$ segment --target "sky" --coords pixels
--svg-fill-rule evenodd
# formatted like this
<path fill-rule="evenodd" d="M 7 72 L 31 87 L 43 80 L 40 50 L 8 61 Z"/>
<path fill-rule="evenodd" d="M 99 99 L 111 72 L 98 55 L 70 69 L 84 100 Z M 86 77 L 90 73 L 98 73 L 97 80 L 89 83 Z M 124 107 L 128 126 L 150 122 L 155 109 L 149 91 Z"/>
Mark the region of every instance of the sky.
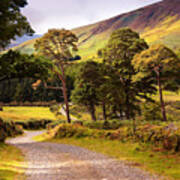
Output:
<path fill-rule="evenodd" d="M 26 16 L 29 22 L 33 28 L 36 32 L 36 34 L 41 34 L 47 32 L 48 29 L 53 28 L 62 28 L 71 29 L 82 26 L 94 23 L 123 13 L 128 12 L 153 3 L 160 1 L 161 0 L 27 0 L 28 4 L 25 8 L 22 9 L 22 13 Z"/>

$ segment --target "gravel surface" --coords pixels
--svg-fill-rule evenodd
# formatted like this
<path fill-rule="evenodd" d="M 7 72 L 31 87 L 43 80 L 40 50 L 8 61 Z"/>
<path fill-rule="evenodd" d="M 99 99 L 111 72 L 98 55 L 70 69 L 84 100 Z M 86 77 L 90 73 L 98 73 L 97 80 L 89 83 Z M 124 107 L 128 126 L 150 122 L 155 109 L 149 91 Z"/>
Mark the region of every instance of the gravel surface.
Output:
<path fill-rule="evenodd" d="M 7 143 L 12 144 L 21 149 L 24 154 L 27 161 L 27 166 L 20 168 L 25 171 L 26 179 L 29 180 L 160 180 L 160 178 L 156 176 L 151 176 L 147 173 L 137 168 L 125 164 L 124 162 L 109 158 L 101 154 L 96 153 L 80 147 L 69 145 L 52 143 L 44 142 L 36 142 L 32 140 L 33 137 L 43 133 L 44 131 L 32 131 L 26 132 L 24 136 L 11 139 L 8 140 Z"/>

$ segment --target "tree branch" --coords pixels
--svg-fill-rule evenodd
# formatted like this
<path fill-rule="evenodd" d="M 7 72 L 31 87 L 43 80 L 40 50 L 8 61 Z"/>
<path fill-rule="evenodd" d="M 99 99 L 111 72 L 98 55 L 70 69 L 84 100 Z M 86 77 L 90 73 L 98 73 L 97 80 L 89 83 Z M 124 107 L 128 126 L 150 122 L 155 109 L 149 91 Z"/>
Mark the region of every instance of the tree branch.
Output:
<path fill-rule="evenodd" d="M 48 87 L 47 83 L 44 82 L 44 87 L 47 89 L 60 90 L 62 90 L 62 87 L 49 86 Z"/>

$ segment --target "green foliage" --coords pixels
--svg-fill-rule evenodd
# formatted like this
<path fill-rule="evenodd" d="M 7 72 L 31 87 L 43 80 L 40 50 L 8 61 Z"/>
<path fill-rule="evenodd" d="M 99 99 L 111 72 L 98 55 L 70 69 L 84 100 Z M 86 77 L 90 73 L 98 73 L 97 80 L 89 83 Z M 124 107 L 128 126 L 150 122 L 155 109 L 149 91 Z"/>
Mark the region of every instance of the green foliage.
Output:
<path fill-rule="evenodd" d="M 122 75 L 124 75 L 123 78 L 125 79 L 129 79 L 129 77 L 128 76 L 135 72 L 133 72 L 133 68 L 131 64 L 131 60 L 133 59 L 134 55 L 142 51 L 143 50 L 148 48 L 148 46 L 144 40 L 142 39 L 140 39 L 139 34 L 135 32 L 128 28 L 124 28 L 115 31 L 112 33 L 108 42 L 104 49 L 100 50 L 99 50 L 98 54 L 102 57 L 105 62 L 117 68 L 118 72 Z"/>
<path fill-rule="evenodd" d="M 53 64 L 53 66 L 51 69 L 52 73 L 57 75 L 60 80 L 61 80 L 62 84 L 62 88 L 64 100 L 66 106 L 65 110 L 66 112 L 67 120 L 70 124 L 71 121 L 69 113 L 68 95 L 66 82 L 66 78 L 65 69 L 66 65 L 72 61 L 77 60 L 77 55 L 75 59 L 73 56 L 73 52 L 77 51 L 77 45 L 78 39 L 75 34 L 68 30 L 62 29 L 50 29 L 44 36 L 37 40 L 34 46 L 37 51 L 41 54 L 47 57 L 52 60 Z"/>
<path fill-rule="evenodd" d="M 154 93 L 155 89 L 153 86 L 151 81 L 147 81 L 145 78 L 144 81 L 138 81 L 134 82 L 132 81 L 133 77 L 136 73 L 133 66 L 131 62 L 132 62 L 134 55 L 148 48 L 147 44 L 144 40 L 140 38 L 138 33 L 135 32 L 128 28 L 125 28 L 114 31 L 111 35 L 106 47 L 98 51 L 98 55 L 103 59 L 104 63 L 110 66 L 115 72 L 117 76 L 118 74 L 119 83 L 115 83 L 116 87 L 111 88 L 114 89 L 123 89 L 118 93 L 121 94 L 120 99 L 119 99 L 116 92 L 115 95 L 114 100 L 116 100 L 119 102 L 114 102 L 114 108 L 121 112 L 119 113 L 125 112 L 127 119 L 134 117 L 139 110 L 138 102 L 143 98 L 149 100 L 147 93 L 151 94 Z M 120 106 L 118 105 L 120 101 Z"/>
<path fill-rule="evenodd" d="M 42 57 L 38 56 L 22 54 L 18 53 L 20 52 L 10 50 L 5 54 L 3 54 L 0 58 L 0 81 L 9 79 L 18 78 L 26 78 L 24 77 L 40 79 L 41 78 L 46 79 L 47 77 L 48 72 L 52 65 L 50 61 Z"/>
<path fill-rule="evenodd" d="M 146 121 L 149 121 L 162 120 L 160 105 L 156 103 L 149 102 L 145 102 L 143 103 L 142 104 L 141 110 L 142 114 L 142 118 Z"/>
<path fill-rule="evenodd" d="M 0 102 L 13 104 L 15 105 L 22 104 L 28 106 L 35 104 L 35 102 L 40 105 L 42 105 L 46 106 L 53 103 L 53 101 L 62 102 L 63 98 L 62 97 L 62 92 L 49 89 L 46 89 L 43 83 L 42 83 L 37 87 L 36 91 L 33 89 L 32 84 L 33 84 L 35 80 L 31 78 L 18 78 L 20 79 L 15 78 L 15 79 L 6 80 L 1 82 L 0 85 Z M 47 84 L 56 86 L 62 83 L 55 79 L 51 82 Z"/>
<path fill-rule="evenodd" d="M 132 140 L 141 143 L 150 143 L 154 149 L 160 150 L 162 149 L 168 151 L 179 152 L 180 150 L 180 129 L 174 125 L 173 124 L 167 125 L 169 126 L 156 125 L 152 125 L 148 124 L 144 125 L 139 125 L 137 128 L 136 132 L 136 136 L 134 136 L 134 135 L 131 128 L 125 127 L 121 127 L 117 130 L 110 130 L 112 131 L 106 130 L 101 130 L 91 129 L 79 125 L 75 125 L 63 124 L 57 128 L 54 136 L 56 138 L 69 138 L 73 137 L 78 138 L 89 137 L 91 138 L 115 140 L 119 140 L 123 142 L 132 141 Z"/>
<path fill-rule="evenodd" d="M 153 45 L 148 49 L 136 55 L 133 60 L 132 63 L 137 72 L 138 73 L 134 76 L 134 80 L 146 78 L 151 79 L 155 78 L 154 79 L 154 81 L 157 81 L 158 86 L 159 90 L 159 94 L 160 98 L 161 108 L 163 119 L 165 121 L 167 120 L 166 113 L 163 96 L 162 89 L 162 85 L 171 89 L 170 87 L 172 87 L 177 90 L 178 86 L 176 85 L 179 80 L 180 76 L 179 70 L 180 68 L 180 61 L 177 57 L 175 53 L 164 45 Z"/>
<path fill-rule="evenodd" d="M 44 129 L 46 128 L 48 124 L 52 123 L 53 121 L 49 119 L 43 119 L 39 120 L 35 119 L 31 119 L 27 121 L 19 121 L 14 124 L 19 125 L 23 127 L 24 129 L 29 130 L 35 130 Z"/>
<path fill-rule="evenodd" d="M 8 137 L 12 137 L 16 135 L 22 134 L 23 132 L 21 127 L 16 125 L 15 123 L 11 121 L 7 122 L 3 121 L 0 117 L 0 142 L 4 142 L 4 140 Z"/>
<path fill-rule="evenodd" d="M 26 17 L 21 14 L 21 12 L 20 8 L 22 8 L 26 6 L 27 5 L 27 1 L 25 0 L 1 0 L 0 3 L 0 45 L 0 50 L 4 49 L 9 43 L 10 45 L 11 40 L 16 40 L 14 39 L 18 36 L 22 36 L 25 34 L 32 35 L 34 32 L 27 21 Z"/>
<path fill-rule="evenodd" d="M 65 124 L 67 122 L 64 120 L 58 120 L 54 121 L 50 123 L 47 124 L 46 127 L 48 130 L 52 129 L 56 127 L 61 124 Z"/>
<path fill-rule="evenodd" d="M 72 55 L 72 51 L 77 51 L 77 47 L 76 44 L 78 40 L 78 39 L 75 35 L 75 34 L 68 30 L 62 29 L 50 29 L 44 36 L 37 40 L 34 47 L 40 53 L 44 55 L 50 59 L 54 60 L 55 65 L 58 65 L 55 63 L 60 63 L 62 66 L 62 63 L 70 61 L 70 60 L 73 56 Z"/>
<path fill-rule="evenodd" d="M 102 83 L 102 77 L 100 74 L 99 68 L 99 64 L 93 61 L 88 61 L 83 64 L 82 65 L 76 77 L 75 85 L 75 89 L 73 90 L 71 98 L 73 102 L 77 104 L 86 106 L 89 112 L 91 113 L 93 121 L 94 120 L 96 120 L 95 113 L 95 105 L 99 104 L 98 103 L 98 88 Z"/>
<path fill-rule="evenodd" d="M 168 120 L 174 121 L 175 122 L 179 122 L 180 118 L 180 101 L 174 101 L 176 102 L 171 102 L 167 103 L 166 109 L 167 111 Z"/>
<path fill-rule="evenodd" d="M 51 108 L 49 108 L 51 112 L 55 114 L 56 115 L 57 115 L 61 107 L 60 105 L 56 104 L 51 106 L 49 107 Z"/>
<path fill-rule="evenodd" d="M 110 130 L 114 130 L 119 128 L 123 126 L 124 122 L 125 121 L 117 120 L 106 121 L 100 120 L 102 121 L 90 122 L 86 122 L 86 121 L 82 124 L 85 126 L 91 129 L 95 129 Z"/>
<path fill-rule="evenodd" d="M 168 82 L 169 84 L 169 80 L 178 79 L 179 75 L 180 61 L 172 50 L 167 47 L 163 45 L 153 45 L 148 49 L 136 55 L 133 60 L 132 63 L 134 66 L 134 67 L 138 73 L 135 77 L 137 78 L 141 78 L 146 77 L 151 75 L 157 76 L 157 73 L 160 73 L 161 79 L 162 84 L 166 85 Z"/>
<path fill-rule="evenodd" d="M 68 137 L 66 138 L 73 137 L 80 138 L 90 136 L 93 134 L 93 131 L 88 129 L 89 128 L 82 127 L 78 125 L 63 124 L 62 126 L 61 124 L 55 134 L 55 138 L 63 138 Z"/>

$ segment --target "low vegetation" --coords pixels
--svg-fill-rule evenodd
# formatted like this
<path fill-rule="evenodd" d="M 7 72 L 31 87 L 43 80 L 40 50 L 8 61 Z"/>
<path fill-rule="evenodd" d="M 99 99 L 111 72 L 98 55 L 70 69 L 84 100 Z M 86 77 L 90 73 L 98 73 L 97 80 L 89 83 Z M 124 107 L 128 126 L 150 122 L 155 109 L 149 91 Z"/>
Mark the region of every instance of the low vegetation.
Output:
<path fill-rule="evenodd" d="M 63 124 L 59 125 L 54 128 L 49 130 L 47 134 L 44 134 L 35 138 L 38 141 L 48 141 L 57 143 L 70 144 L 79 146 L 87 148 L 94 151 L 102 153 L 111 157 L 116 158 L 122 160 L 127 164 L 145 169 L 153 173 L 168 177 L 168 179 L 174 179 L 178 180 L 180 177 L 178 170 L 180 166 L 179 164 L 180 160 L 179 155 L 180 151 L 179 146 L 180 128 L 177 129 L 172 126 L 167 127 L 165 124 L 153 125 L 145 124 L 137 127 L 136 135 L 134 135 L 132 129 L 128 123 L 124 123 L 119 129 L 115 130 L 111 130 L 99 129 L 98 125 L 96 130 L 94 127 L 97 125 L 94 125 L 93 129 L 77 124 L 71 125 L 67 124 Z"/>
<path fill-rule="evenodd" d="M 3 107 L 3 111 L 0 112 L 0 116 L 5 120 L 12 120 L 16 122 L 17 121 L 26 121 L 30 119 L 47 119 L 56 120 L 56 118 L 53 113 L 52 114 L 48 107 L 21 107 L 17 106 L 19 107 Z"/>
<path fill-rule="evenodd" d="M 83 147 L 96 152 L 102 153 L 111 157 L 121 160 L 127 164 L 136 167 L 144 169 L 152 173 L 158 174 L 163 176 L 167 176 L 169 180 L 170 179 L 179 180 L 180 178 L 179 170 L 180 166 L 180 159 L 178 154 L 169 153 L 165 152 L 159 152 L 155 150 L 151 150 L 146 144 L 130 143 L 125 143 L 120 141 L 114 140 L 115 141 L 109 140 L 100 139 L 84 138 L 64 138 L 62 139 L 52 139 L 49 141 L 56 143 L 69 144 Z"/>
<path fill-rule="evenodd" d="M 23 134 L 23 132 L 22 127 L 17 125 L 12 121 L 6 122 L 8 121 L 3 121 L 0 117 L 0 142 L 4 142 L 7 137 L 14 137 L 14 136 Z"/>
<path fill-rule="evenodd" d="M 15 178 L 15 180 L 18 175 L 18 179 L 24 178 L 23 177 L 22 172 L 18 171 L 18 167 L 21 161 L 22 163 L 23 159 L 23 156 L 19 149 L 18 149 L 13 146 L 9 146 L 11 145 L 4 144 L 5 139 L 9 137 L 13 137 L 18 135 L 22 135 L 23 134 L 23 130 L 21 126 L 16 125 L 14 122 L 10 121 L 3 121 L 0 117 L 0 179 L 5 180 L 11 180 Z"/>
<path fill-rule="evenodd" d="M 23 180 L 24 178 L 23 172 L 18 171 L 18 168 L 17 168 L 24 159 L 22 152 L 18 149 L 13 146 L 7 145 L 3 143 L 0 143 L 0 177 L 1 180 L 10 180 L 14 179 Z"/>
<path fill-rule="evenodd" d="M 12 120 L 15 124 L 20 126 L 25 129 L 30 130 L 35 130 L 42 129 L 46 128 L 47 124 L 52 123 L 52 122 L 57 120 L 56 116 L 49 110 L 49 107 L 3 107 L 3 111 L 0 112 L 0 116 L 4 119 L 3 120 L 8 122 Z"/>

